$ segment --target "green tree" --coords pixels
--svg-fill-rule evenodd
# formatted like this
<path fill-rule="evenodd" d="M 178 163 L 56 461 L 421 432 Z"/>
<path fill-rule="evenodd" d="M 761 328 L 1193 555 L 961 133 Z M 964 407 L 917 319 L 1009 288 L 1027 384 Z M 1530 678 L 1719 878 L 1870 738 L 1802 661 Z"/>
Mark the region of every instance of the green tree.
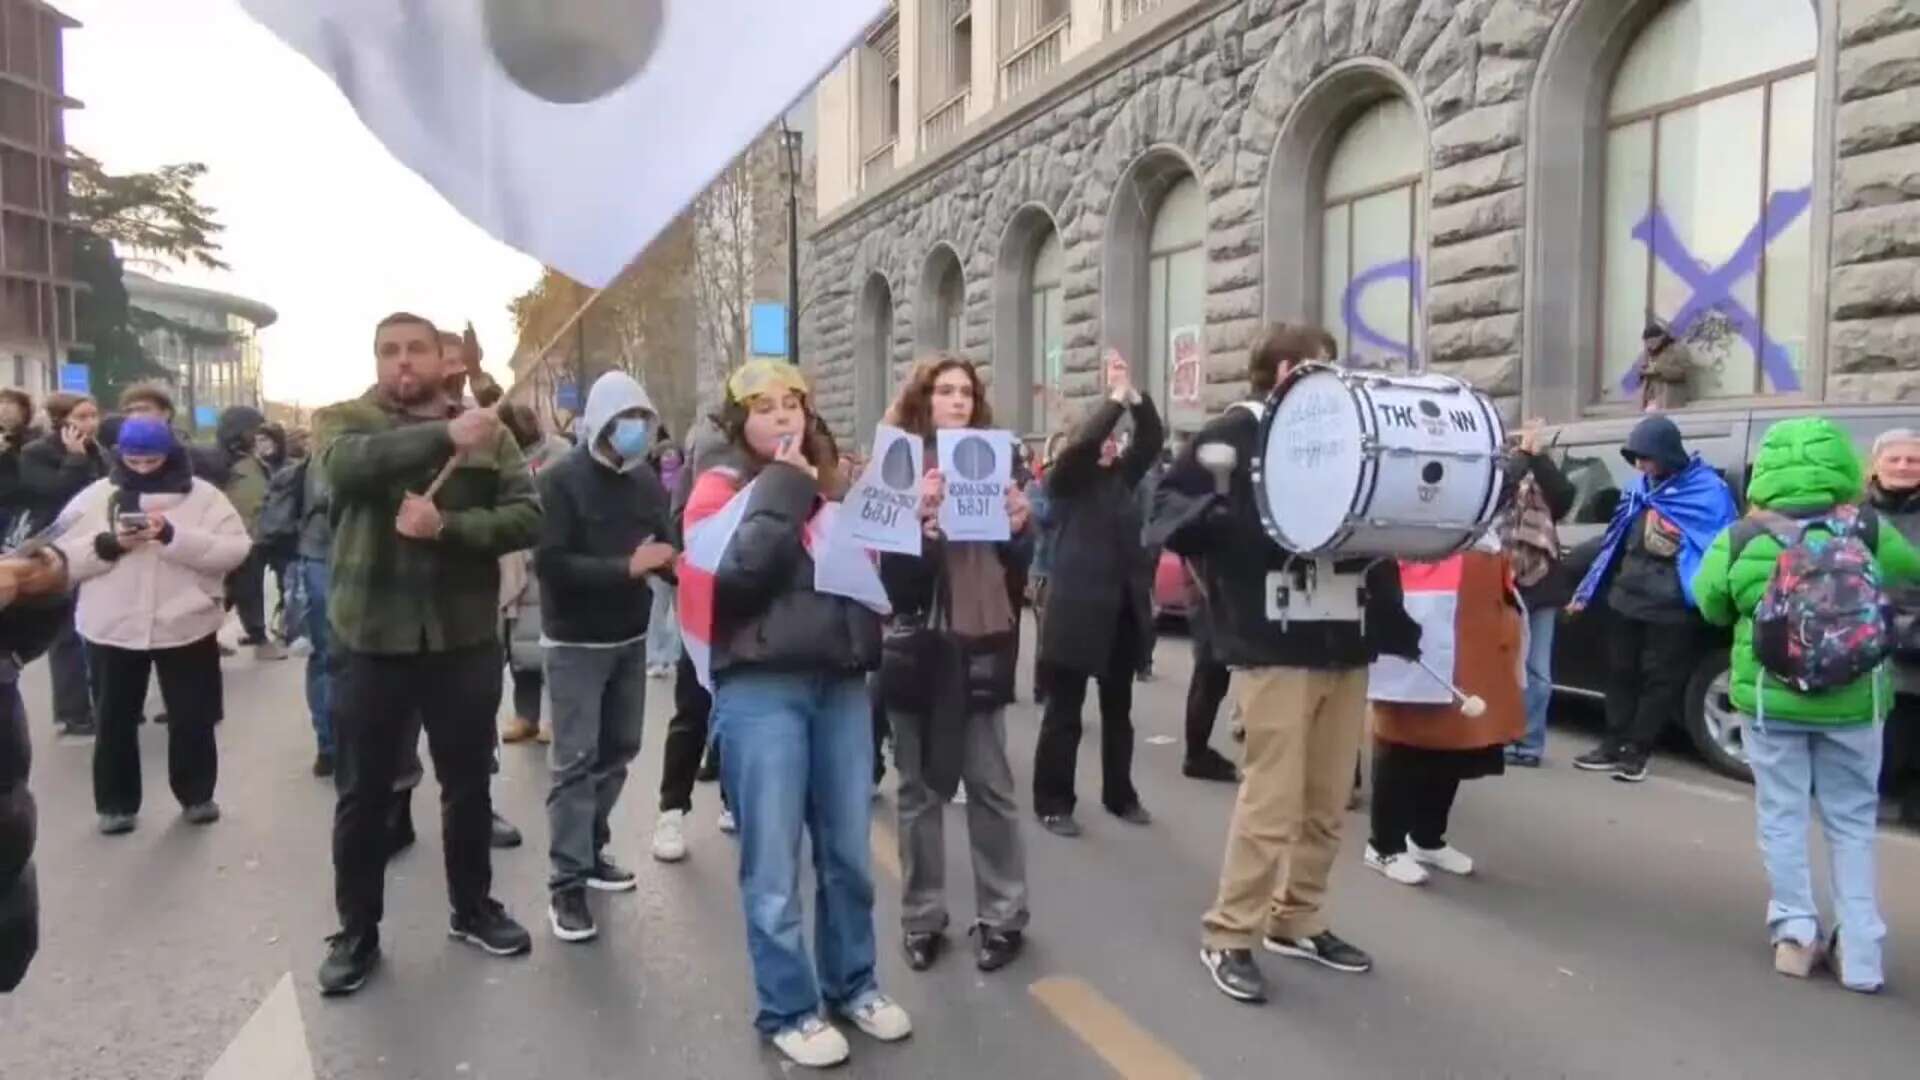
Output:
<path fill-rule="evenodd" d="M 75 300 L 78 342 L 89 352 L 92 392 L 109 403 L 128 385 L 144 379 L 168 376 L 168 371 L 146 354 L 139 341 L 139 332 L 161 326 L 187 337 L 217 336 L 132 307 L 127 296 L 121 253 L 145 255 L 211 269 L 229 268 L 219 256 L 222 226 L 195 193 L 195 186 L 208 170 L 199 162 L 168 165 L 149 172 L 109 174 L 96 159 L 76 153 L 72 179 L 72 217 L 81 230 L 75 239 L 75 274 L 86 287 Z"/>

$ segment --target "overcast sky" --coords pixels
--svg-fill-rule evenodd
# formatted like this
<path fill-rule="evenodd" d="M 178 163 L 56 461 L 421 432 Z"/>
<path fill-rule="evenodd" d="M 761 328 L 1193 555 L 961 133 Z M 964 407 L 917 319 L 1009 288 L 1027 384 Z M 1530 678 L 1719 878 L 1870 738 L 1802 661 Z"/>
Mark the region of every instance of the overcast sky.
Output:
<path fill-rule="evenodd" d="M 223 240 L 231 272 L 181 271 L 169 279 L 243 294 L 275 307 L 281 319 L 263 334 L 265 394 L 272 400 L 320 405 L 358 393 L 372 380 L 371 333 L 377 318 L 398 308 L 416 311 L 454 330 L 471 318 L 487 352 L 487 367 L 504 378 L 514 341 L 506 303 L 537 280 L 539 264 L 490 238 L 447 206 L 431 188 L 384 152 L 326 76 L 243 14 L 236 0 L 54 0 L 54 4 L 86 25 L 66 35 L 66 86 L 86 107 L 68 114 L 68 140 L 118 173 L 188 160 L 210 166 L 200 193 L 227 227 Z"/>

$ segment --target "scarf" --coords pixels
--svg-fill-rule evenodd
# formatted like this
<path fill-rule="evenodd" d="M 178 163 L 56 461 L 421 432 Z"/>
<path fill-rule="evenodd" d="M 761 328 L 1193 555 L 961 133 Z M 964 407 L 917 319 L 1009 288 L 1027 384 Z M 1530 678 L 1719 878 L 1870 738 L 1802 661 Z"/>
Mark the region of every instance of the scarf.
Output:
<path fill-rule="evenodd" d="M 1529 473 L 1520 480 L 1512 504 L 1504 518 L 1502 530 L 1502 545 L 1509 554 L 1516 583 L 1523 588 L 1531 588 L 1546 577 L 1560 556 L 1560 543 L 1552 513 L 1534 477 Z"/>
<path fill-rule="evenodd" d="M 954 634 L 964 638 L 981 638 L 1011 631 L 1014 625 L 1014 617 L 1008 592 L 1005 569 L 994 543 L 963 542 L 947 544 L 945 551 L 945 564 L 951 608 L 951 624 Z"/>

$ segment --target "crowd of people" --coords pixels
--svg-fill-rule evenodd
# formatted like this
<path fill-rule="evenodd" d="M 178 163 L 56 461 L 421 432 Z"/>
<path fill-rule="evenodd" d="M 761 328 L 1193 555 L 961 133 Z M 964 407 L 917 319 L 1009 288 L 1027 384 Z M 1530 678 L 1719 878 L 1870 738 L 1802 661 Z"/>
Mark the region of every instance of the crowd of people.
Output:
<path fill-rule="evenodd" d="M 165 702 L 168 783 L 188 823 L 215 823 L 224 626 L 232 610 L 256 659 L 271 663 L 303 639 L 316 774 L 336 788 L 332 854 L 338 923 L 318 972 L 323 993 L 354 993 L 379 965 L 386 867 L 411 842 L 423 736 L 438 782 L 451 937 L 500 956 L 528 952 L 534 936 L 494 898 L 492 851 L 524 840 L 491 802 L 503 744 L 547 748 L 548 930 L 565 943 L 597 937 L 594 894 L 632 891 L 638 876 L 609 856 L 616 808 L 642 742 L 650 681 L 673 681 L 651 855 L 664 865 L 684 860 L 696 779 L 718 777 L 723 830 L 738 833 L 739 891 L 760 1032 L 798 1065 L 831 1066 L 851 1053 L 835 1017 L 880 1041 L 907 1038 L 913 1021 L 879 986 L 869 830 L 890 744 L 902 886 L 899 945 L 912 972 L 936 966 L 949 944 L 944 807 L 963 802 L 973 876 L 972 961 L 984 973 L 1017 961 L 1031 925 L 1026 849 L 1008 729 L 1030 606 L 1037 730 L 1029 810 L 1046 834 L 1080 837 L 1075 775 L 1089 682 L 1097 689 L 1101 806 L 1129 827 L 1153 822 L 1132 777 L 1134 685 L 1153 671 L 1153 573 L 1163 547 L 1179 558 L 1193 592 L 1183 774 L 1238 785 L 1213 904 L 1199 919 L 1199 955 L 1218 990 L 1242 1002 L 1267 998 L 1260 951 L 1360 974 L 1373 958 L 1334 930 L 1329 879 L 1365 759 L 1373 770 L 1363 864 L 1402 886 L 1476 869 L 1449 836 L 1461 782 L 1545 764 L 1555 625 L 1568 615 L 1609 618 L 1605 737 L 1572 764 L 1636 783 L 1682 702 L 1707 623 L 1732 627 L 1731 702 L 1747 717 L 1776 969 L 1803 978 L 1824 964 L 1860 992 L 1883 985 L 1873 839 L 1883 776 L 1901 780 L 1908 813 L 1920 813 L 1914 740 L 1884 742 L 1892 663 L 1920 647 L 1920 432 L 1887 432 L 1864 463 L 1844 430 L 1818 417 L 1774 424 L 1739 498 L 1662 410 L 1679 402 L 1680 384 L 1659 386 L 1620 452 L 1637 471 L 1601 539 L 1569 553 L 1557 534 L 1575 493 L 1533 423 L 1504 447 L 1498 515 L 1467 549 L 1433 562 L 1371 557 L 1335 561 L 1317 584 L 1264 525 L 1253 476 L 1267 410 L 1297 371 L 1339 362 L 1333 338 L 1313 326 L 1275 324 L 1249 354 L 1247 398 L 1176 441 L 1117 353 L 1102 359 L 1102 392 L 1016 468 L 1005 493 L 1006 540 L 949 539 L 939 432 L 995 427 L 982 373 L 964 356 L 932 354 L 903 383 L 885 421 L 923 444 L 918 554 L 850 548 L 834 524 L 864 461 L 840 448 L 799 368 L 757 359 L 731 373 L 718 411 L 676 440 L 640 381 L 619 370 L 596 379 L 571 430 L 552 433 L 483 374 L 477 341 L 398 312 L 373 328 L 374 385 L 289 434 L 246 407 L 226 410 L 209 446 L 183 440 L 164 386 L 129 387 L 110 414 L 81 394 L 46 400 L 0 390 L 0 837 L 0 987 L 17 983 L 32 952 L 31 803 L 17 665 L 46 653 L 58 730 L 93 738 L 93 792 L 103 834 L 133 831 L 143 806 L 138 736 L 151 672 Z M 1836 923 L 1821 927 L 1806 835 L 1816 809 L 1827 835 Z M 1324 615 L 1275 617 L 1273 582 L 1351 595 Z M 1212 745 L 1218 713 L 1232 699 L 1239 761 Z M 815 874 L 812 952 L 803 933 L 802 851 Z M 1649 356 L 1685 348 L 1649 332 Z"/>

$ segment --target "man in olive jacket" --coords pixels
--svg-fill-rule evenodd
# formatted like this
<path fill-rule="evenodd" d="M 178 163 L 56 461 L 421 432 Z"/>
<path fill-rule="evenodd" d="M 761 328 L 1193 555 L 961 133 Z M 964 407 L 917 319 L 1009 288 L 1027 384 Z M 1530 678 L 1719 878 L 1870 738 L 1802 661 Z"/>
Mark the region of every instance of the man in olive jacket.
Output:
<path fill-rule="evenodd" d="M 380 322 L 374 343 L 380 382 L 364 396 L 323 409 L 314 419 L 319 465 L 331 490 L 334 533 L 330 557 L 329 620 L 336 663 L 331 706 L 335 726 L 337 803 L 333 838 L 337 906 L 342 922 L 319 973 L 322 991 L 334 995 L 358 990 L 377 963 L 395 772 L 412 712 L 421 716 L 442 791 L 444 849 L 452 914 L 450 934 L 498 956 L 528 950 L 529 934 L 491 897 L 489 776 L 503 672 L 496 616 L 500 556 L 535 544 L 541 517 L 532 479 L 515 441 L 489 409 L 464 410 L 447 398 L 439 333 L 425 318 L 400 312 Z"/>

